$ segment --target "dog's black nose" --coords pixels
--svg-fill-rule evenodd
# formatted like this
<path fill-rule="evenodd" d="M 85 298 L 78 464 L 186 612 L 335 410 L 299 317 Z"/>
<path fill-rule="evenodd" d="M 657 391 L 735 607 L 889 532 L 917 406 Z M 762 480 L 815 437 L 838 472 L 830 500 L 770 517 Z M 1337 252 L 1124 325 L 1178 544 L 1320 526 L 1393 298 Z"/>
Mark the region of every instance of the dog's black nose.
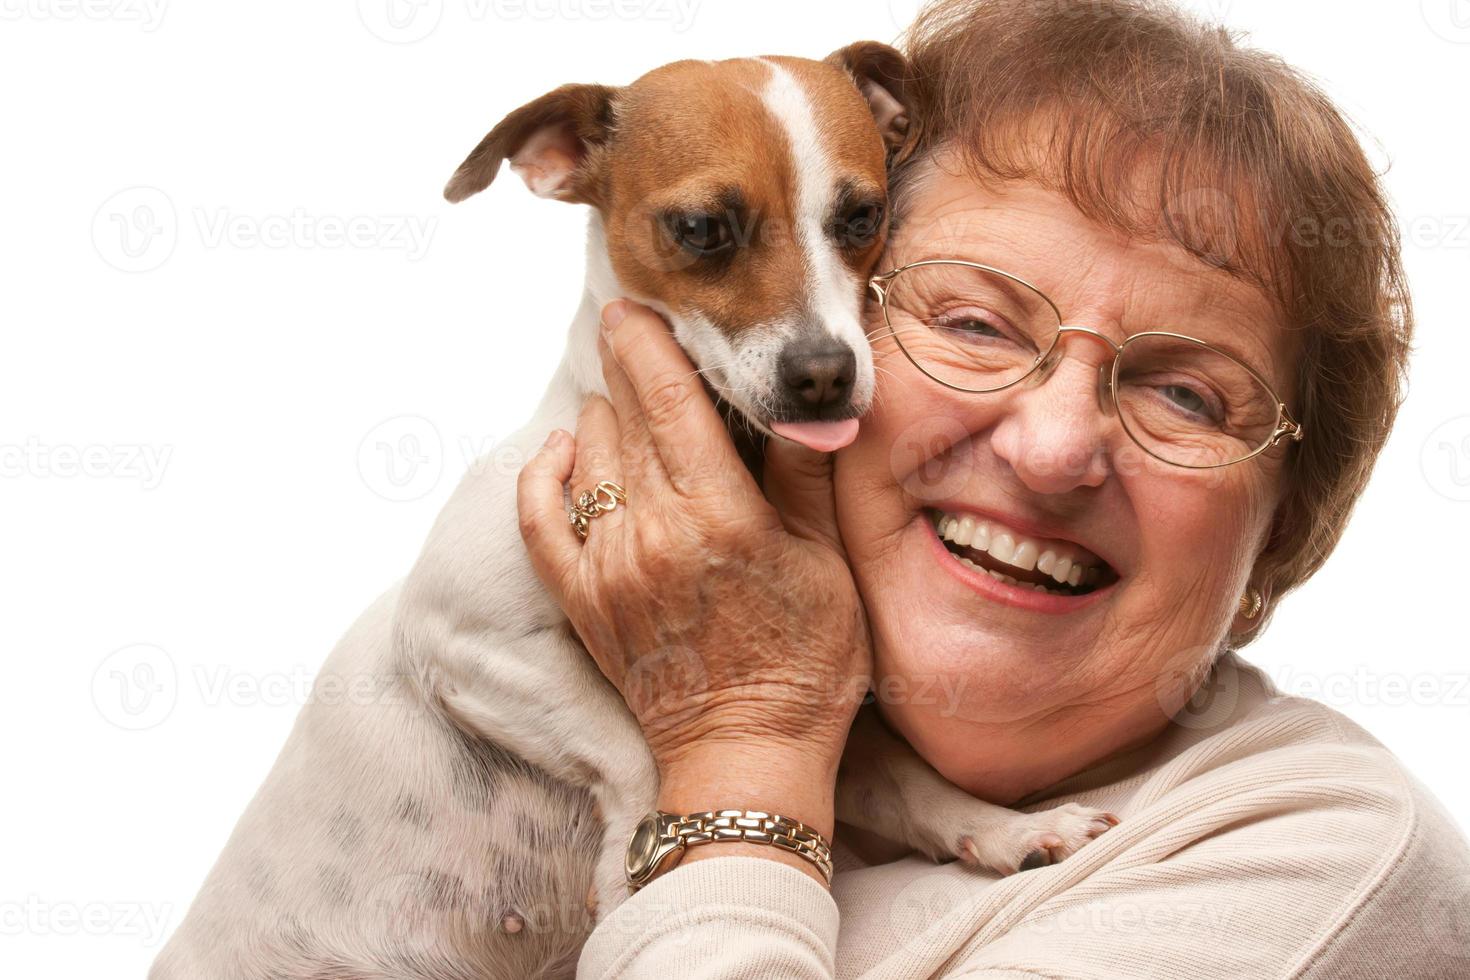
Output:
<path fill-rule="evenodd" d="M 780 356 L 779 367 L 781 379 L 795 402 L 819 409 L 845 403 L 850 396 L 856 369 L 856 356 L 850 347 L 829 337 L 801 338 L 789 344 Z"/>

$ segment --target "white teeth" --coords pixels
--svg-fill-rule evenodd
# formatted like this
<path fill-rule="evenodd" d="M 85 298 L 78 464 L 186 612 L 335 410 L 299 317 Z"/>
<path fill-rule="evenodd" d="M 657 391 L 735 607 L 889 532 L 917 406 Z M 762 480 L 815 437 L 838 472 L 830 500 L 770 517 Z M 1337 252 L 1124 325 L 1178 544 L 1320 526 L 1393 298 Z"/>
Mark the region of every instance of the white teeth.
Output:
<path fill-rule="evenodd" d="M 1015 550 L 1015 539 L 1009 534 L 1001 532 L 994 535 L 991 539 L 989 548 L 987 549 L 992 556 L 1001 562 L 1010 563 Z"/>
<path fill-rule="evenodd" d="M 976 522 L 975 518 L 967 516 L 961 519 L 952 533 L 951 540 L 963 546 L 970 546 Z"/>
<path fill-rule="evenodd" d="M 1064 583 L 1068 581 L 1068 577 L 1073 566 L 1072 560 L 1066 558 L 1062 558 L 1057 561 L 1055 566 L 1049 574 L 1060 583 Z"/>
<path fill-rule="evenodd" d="M 1054 595 L 1068 595 L 1066 593 L 1048 588 L 1038 583 L 1022 582 L 1011 576 L 994 570 L 986 569 L 966 558 L 959 557 L 960 563 L 971 569 L 988 575 L 998 581 L 1011 586 Z"/>
<path fill-rule="evenodd" d="M 940 514 L 935 525 L 939 538 L 975 551 L 986 552 L 995 560 L 1025 571 L 1038 570 L 1061 585 L 1095 585 L 1102 579 L 1101 567 L 1083 565 L 1076 558 L 1064 556 L 1052 548 L 1043 549 L 1041 544 L 998 526 L 993 526 L 972 515 Z M 1047 591 L 1044 586 L 1026 582 L 1018 582 L 1014 577 L 982 568 L 962 558 L 967 565 L 988 573 L 998 580 L 1013 585 Z"/>
<path fill-rule="evenodd" d="M 970 546 L 976 550 L 989 551 L 991 542 L 991 532 L 989 526 L 983 522 L 977 524 Z"/>

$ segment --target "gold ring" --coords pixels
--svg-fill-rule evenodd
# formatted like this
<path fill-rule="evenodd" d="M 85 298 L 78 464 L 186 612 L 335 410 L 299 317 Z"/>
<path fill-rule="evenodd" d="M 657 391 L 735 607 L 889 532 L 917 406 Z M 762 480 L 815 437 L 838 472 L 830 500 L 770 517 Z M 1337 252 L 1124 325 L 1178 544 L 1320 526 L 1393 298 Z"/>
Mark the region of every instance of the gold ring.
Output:
<path fill-rule="evenodd" d="M 579 538 L 584 541 L 588 534 L 589 521 L 613 510 L 619 505 L 627 502 L 627 494 L 623 487 L 613 481 L 599 481 L 592 490 L 583 490 L 568 510 L 569 522 Z"/>

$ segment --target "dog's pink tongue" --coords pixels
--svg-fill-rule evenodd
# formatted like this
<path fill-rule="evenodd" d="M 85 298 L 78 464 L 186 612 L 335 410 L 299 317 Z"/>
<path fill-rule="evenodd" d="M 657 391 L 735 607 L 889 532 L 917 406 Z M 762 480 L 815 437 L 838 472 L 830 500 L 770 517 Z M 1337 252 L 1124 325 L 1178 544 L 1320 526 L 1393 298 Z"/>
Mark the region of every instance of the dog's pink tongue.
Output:
<path fill-rule="evenodd" d="M 855 418 L 836 422 L 805 422 L 801 423 L 773 422 L 770 427 L 776 434 L 805 446 L 817 452 L 832 452 L 848 445 L 857 437 L 860 422 Z"/>

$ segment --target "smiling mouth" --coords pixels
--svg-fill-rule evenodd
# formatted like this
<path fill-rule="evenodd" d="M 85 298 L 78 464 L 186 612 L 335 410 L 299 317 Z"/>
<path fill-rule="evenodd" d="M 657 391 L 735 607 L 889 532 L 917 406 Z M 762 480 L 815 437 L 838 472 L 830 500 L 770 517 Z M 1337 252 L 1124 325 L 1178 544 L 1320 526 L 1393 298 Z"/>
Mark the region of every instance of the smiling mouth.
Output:
<path fill-rule="evenodd" d="M 1058 596 L 1084 596 L 1118 581 L 1118 574 L 1102 559 L 1071 543 L 1028 537 L 996 521 L 979 518 L 972 514 L 927 510 L 927 515 L 941 543 L 962 564 L 1008 585 Z"/>

